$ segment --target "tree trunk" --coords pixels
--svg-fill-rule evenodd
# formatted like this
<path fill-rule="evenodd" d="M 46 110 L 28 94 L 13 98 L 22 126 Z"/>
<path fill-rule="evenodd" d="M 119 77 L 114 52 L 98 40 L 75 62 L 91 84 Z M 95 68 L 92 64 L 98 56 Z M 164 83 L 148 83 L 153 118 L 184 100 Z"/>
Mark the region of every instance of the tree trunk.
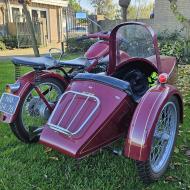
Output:
<path fill-rule="evenodd" d="M 127 22 L 127 8 L 123 7 L 122 8 L 122 16 L 123 22 Z"/>
<path fill-rule="evenodd" d="M 122 8 L 122 14 L 123 22 L 126 22 L 127 20 L 127 10 L 130 4 L 131 0 L 119 0 L 119 4 Z"/>
<path fill-rule="evenodd" d="M 7 17 L 7 21 L 10 22 L 11 22 L 10 13 L 10 8 L 11 10 L 10 5 L 10 4 L 9 0 L 5 0 L 5 3 L 7 11 L 6 15 Z"/>
<path fill-rule="evenodd" d="M 34 53 L 34 54 L 36 57 L 40 57 L 39 51 L 36 38 L 35 33 L 34 27 L 32 22 L 30 14 L 28 10 L 28 7 L 26 3 L 23 4 L 23 8 L 26 18 L 27 24 L 29 28 L 29 31 L 31 35 L 32 41 L 32 45 Z"/>

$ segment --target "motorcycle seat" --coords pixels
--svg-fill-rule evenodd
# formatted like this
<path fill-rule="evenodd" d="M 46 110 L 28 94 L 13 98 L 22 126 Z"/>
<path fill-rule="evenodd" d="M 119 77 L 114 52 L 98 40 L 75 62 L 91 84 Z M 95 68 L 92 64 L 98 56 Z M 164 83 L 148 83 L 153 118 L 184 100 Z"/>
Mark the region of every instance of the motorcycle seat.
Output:
<path fill-rule="evenodd" d="M 60 61 L 56 60 L 53 58 L 49 56 L 44 56 L 42 57 L 14 57 L 12 60 L 12 62 L 16 65 L 20 65 L 32 67 L 35 69 L 41 69 L 41 70 L 45 69 L 49 69 L 53 67 L 65 66 L 66 67 L 84 67 L 90 63 L 87 58 L 82 57 L 71 60 L 65 61 Z"/>
<path fill-rule="evenodd" d="M 43 56 L 45 57 L 14 57 L 13 56 L 12 61 L 15 65 L 19 65 L 33 67 L 35 69 L 47 69 L 58 65 L 58 62 L 54 59 L 53 58 L 48 56 Z"/>

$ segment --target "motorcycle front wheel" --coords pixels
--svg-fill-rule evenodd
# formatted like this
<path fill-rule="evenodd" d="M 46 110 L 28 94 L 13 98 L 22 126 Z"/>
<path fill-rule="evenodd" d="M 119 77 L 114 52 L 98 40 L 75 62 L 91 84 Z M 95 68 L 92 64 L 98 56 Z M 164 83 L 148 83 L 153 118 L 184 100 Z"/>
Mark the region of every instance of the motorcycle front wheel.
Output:
<path fill-rule="evenodd" d="M 38 88 L 45 98 L 49 105 L 53 108 L 54 108 L 59 98 L 66 88 L 66 86 L 64 85 L 59 81 L 53 78 L 46 78 L 48 79 L 43 79 L 34 87 L 35 86 L 30 87 L 30 88 L 26 94 L 22 99 L 21 105 L 19 109 L 17 118 L 14 123 L 11 123 L 10 126 L 12 131 L 18 139 L 25 143 L 33 143 L 38 141 L 40 136 L 40 134 L 49 117 L 51 113 L 51 112 L 48 107 L 45 103 L 40 97 L 35 88 L 36 87 Z"/>

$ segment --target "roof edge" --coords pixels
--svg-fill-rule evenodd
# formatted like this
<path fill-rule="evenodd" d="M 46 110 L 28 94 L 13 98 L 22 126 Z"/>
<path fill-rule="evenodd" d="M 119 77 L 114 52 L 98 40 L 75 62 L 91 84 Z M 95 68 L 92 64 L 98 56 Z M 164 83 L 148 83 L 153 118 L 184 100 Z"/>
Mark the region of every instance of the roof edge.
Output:
<path fill-rule="evenodd" d="M 37 3 L 41 4 L 52 5 L 62 7 L 67 7 L 68 5 L 68 1 L 58 0 L 45 0 L 47 1 L 41 0 L 32 0 L 32 3 Z"/>

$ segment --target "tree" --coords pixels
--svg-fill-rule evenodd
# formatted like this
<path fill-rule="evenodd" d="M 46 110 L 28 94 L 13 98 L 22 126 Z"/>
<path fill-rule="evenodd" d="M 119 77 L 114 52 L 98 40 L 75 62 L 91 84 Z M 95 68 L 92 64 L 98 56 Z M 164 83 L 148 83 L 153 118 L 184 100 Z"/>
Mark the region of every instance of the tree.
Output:
<path fill-rule="evenodd" d="M 81 7 L 79 3 L 78 4 L 76 0 L 69 0 L 69 6 L 73 11 L 77 12 L 81 11 L 82 8 Z"/>
<path fill-rule="evenodd" d="M 31 2 L 31 0 L 18 0 L 19 3 L 23 5 L 23 10 L 26 17 L 27 25 L 28 25 L 32 40 L 32 45 L 35 56 L 38 57 L 40 56 L 38 47 L 36 38 L 35 33 L 35 32 L 32 20 L 31 19 L 30 12 L 28 11 L 28 7 Z"/>
<path fill-rule="evenodd" d="M 115 19 L 115 18 L 117 14 L 117 7 L 113 2 L 113 0 L 91 0 L 92 5 L 93 5 L 96 9 L 97 14 L 102 15 L 104 15 L 106 18 L 111 19 Z"/>
<path fill-rule="evenodd" d="M 130 4 L 131 0 L 119 0 L 119 4 L 122 8 L 122 17 L 124 22 L 128 21 L 127 20 L 127 10 Z"/>
<path fill-rule="evenodd" d="M 99 14 L 103 14 L 104 10 L 104 8 L 105 0 L 91 0 L 91 2 L 93 6 L 96 10 L 96 13 Z"/>
<path fill-rule="evenodd" d="M 138 6 L 136 5 L 131 5 L 128 7 L 127 14 L 128 19 L 149 19 L 150 17 L 151 12 L 153 9 L 153 5 L 154 7 L 153 3 L 149 3 L 147 4 L 139 4 Z"/>

